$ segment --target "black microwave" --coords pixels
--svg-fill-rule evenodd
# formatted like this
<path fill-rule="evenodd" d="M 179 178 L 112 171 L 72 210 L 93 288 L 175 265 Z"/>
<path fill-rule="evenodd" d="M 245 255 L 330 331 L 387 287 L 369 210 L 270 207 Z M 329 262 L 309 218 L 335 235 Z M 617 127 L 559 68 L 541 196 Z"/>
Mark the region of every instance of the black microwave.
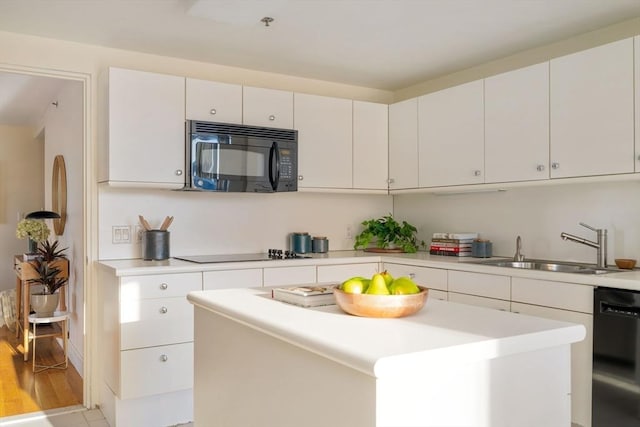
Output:
<path fill-rule="evenodd" d="M 186 122 L 186 166 L 187 176 L 186 189 L 193 190 L 227 192 L 258 192 L 263 193 L 297 191 L 297 169 L 298 151 L 296 130 L 259 127 L 233 124 L 207 122 L 190 120 Z"/>

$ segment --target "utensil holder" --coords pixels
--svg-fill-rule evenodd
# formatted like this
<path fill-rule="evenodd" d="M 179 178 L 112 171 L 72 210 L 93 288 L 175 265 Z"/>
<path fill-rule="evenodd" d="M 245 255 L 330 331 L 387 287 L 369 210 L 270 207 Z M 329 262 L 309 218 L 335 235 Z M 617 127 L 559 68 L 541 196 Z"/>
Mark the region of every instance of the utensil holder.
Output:
<path fill-rule="evenodd" d="M 312 248 L 311 243 L 311 236 L 307 233 L 303 232 L 301 233 L 293 233 L 291 236 L 291 250 L 298 254 L 310 253 Z"/>
<path fill-rule="evenodd" d="M 167 260 L 170 256 L 170 234 L 168 231 L 158 230 L 151 230 L 142 232 L 142 256 L 144 260 Z"/>
<path fill-rule="evenodd" d="M 328 252 L 329 243 L 327 238 L 325 237 L 313 237 L 312 240 L 312 252 L 315 253 L 324 253 Z"/>

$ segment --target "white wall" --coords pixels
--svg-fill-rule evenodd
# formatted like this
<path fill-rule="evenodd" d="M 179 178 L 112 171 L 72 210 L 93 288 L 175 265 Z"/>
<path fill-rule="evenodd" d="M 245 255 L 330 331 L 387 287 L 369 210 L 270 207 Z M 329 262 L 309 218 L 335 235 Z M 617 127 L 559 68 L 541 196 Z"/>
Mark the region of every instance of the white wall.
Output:
<path fill-rule="evenodd" d="M 551 185 L 539 187 L 511 189 L 505 192 L 498 192 L 451 195 L 434 195 L 418 194 L 395 196 L 394 201 L 394 212 L 397 218 L 405 219 L 418 227 L 420 237 L 428 243 L 433 232 L 473 231 L 492 241 L 494 255 L 514 256 L 516 235 L 522 236 L 522 251 L 526 257 L 596 263 L 596 249 L 560 239 L 560 232 L 567 232 L 592 240 L 596 239 L 595 233 L 577 224 L 584 222 L 596 228 L 607 228 L 609 240 L 609 261 L 613 263 L 614 258 L 629 258 L 640 259 L 640 182 L 619 182 L 614 183 Z"/>
<path fill-rule="evenodd" d="M 357 233 L 363 220 L 384 215 L 392 211 L 392 196 L 310 193 L 281 193 L 263 194 L 186 192 L 162 190 L 127 190 L 101 187 L 99 200 L 100 234 L 100 259 L 141 258 L 141 244 L 112 244 L 112 225 L 129 225 L 134 229 L 140 214 L 149 220 L 152 226 L 158 227 L 165 216 L 171 215 L 175 218 L 170 228 L 171 256 L 184 255 L 265 252 L 270 248 L 288 249 L 288 233 L 306 231 L 314 235 L 327 236 L 331 250 L 353 249 L 353 239 L 346 239 L 347 227 L 351 227 L 353 234 Z"/>
<path fill-rule="evenodd" d="M 34 136 L 34 129 L 27 127 L 0 126 L 0 243 L 0 285 L 0 290 L 15 288 L 16 282 L 16 276 L 13 267 L 13 255 L 25 253 L 27 246 L 27 241 L 16 238 L 15 234 L 17 223 L 21 219 L 18 215 L 41 209 L 44 203 L 43 180 L 43 142 L 38 140 Z"/>
<path fill-rule="evenodd" d="M 70 262 L 70 274 L 67 295 L 67 306 L 70 313 L 70 335 L 69 339 L 71 360 L 78 372 L 82 373 L 84 334 L 84 275 L 83 228 L 83 191 L 84 187 L 83 166 L 83 85 L 76 81 L 68 81 L 61 89 L 56 99 L 57 106 L 49 105 L 43 120 L 45 139 L 44 159 L 45 205 L 47 209 L 51 209 L 53 161 L 56 155 L 63 155 L 65 163 L 67 182 L 67 220 L 64 233 L 57 238 L 63 248 L 68 248 L 66 252 Z M 51 224 L 52 234 L 54 230 Z"/>

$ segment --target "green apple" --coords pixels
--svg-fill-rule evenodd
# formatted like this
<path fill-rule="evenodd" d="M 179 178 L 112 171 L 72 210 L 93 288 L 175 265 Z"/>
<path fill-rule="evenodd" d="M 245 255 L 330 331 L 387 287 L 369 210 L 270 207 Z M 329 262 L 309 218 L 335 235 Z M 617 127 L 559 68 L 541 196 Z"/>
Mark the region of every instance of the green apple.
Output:
<path fill-rule="evenodd" d="M 371 282 L 365 293 L 367 294 L 384 295 L 389 295 L 390 293 L 383 276 L 377 273 L 372 276 Z"/>
<path fill-rule="evenodd" d="M 419 287 L 408 277 L 401 277 L 396 279 L 395 279 L 389 287 L 389 290 L 392 295 L 415 294 L 420 292 Z"/>
<path fill-rule="evenodd" d="M 361 277 L 354 277 L 349 279 L 342 283 L 340 289 L 347 293 L 360 294 L 365 292 L 368 286 L 369 280 L 365 278 Z"/>

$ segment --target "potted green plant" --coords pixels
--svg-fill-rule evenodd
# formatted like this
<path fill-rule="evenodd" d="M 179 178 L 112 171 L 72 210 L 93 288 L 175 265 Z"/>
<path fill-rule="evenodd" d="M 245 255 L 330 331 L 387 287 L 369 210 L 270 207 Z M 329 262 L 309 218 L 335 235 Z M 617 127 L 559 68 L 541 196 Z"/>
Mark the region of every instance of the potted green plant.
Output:
<path fill-rule="evenodd" d="M 354 249 L 362 248 L 367 251 L 371 243 L 375 243 L 375 248 L 379 250 L 392 249 L 401 250 L 408 253 L 415 253 L 420 246 L 425 247 L 425 241 L 419 241 L 416 236 L 417 228 L 405 221 L 401 223 L 397 222 L 391 214 L 379 218 L 366 220 L 361 223 L 365 228 L 355 237 Z"/>
<path fill-rule="evenodd" d="M 57 292 L 60 288 L 68 283 L 68 275 L 66 265 L 67 260 L 64 252 L 66 248 L 58 249 L 58 241 L 51 243 L 47 240 L 43 240 L 38 248 L 38 252 L 40 256 L 31 262 L 36 277 L 29 279 L 28 282 L 33 285 L 41 285 L 42 289 L 41 293 L 31 293 L 31 307 L 39 317 L 48 317 L 52 315 L 59 303 L 59 293 Z"/>

